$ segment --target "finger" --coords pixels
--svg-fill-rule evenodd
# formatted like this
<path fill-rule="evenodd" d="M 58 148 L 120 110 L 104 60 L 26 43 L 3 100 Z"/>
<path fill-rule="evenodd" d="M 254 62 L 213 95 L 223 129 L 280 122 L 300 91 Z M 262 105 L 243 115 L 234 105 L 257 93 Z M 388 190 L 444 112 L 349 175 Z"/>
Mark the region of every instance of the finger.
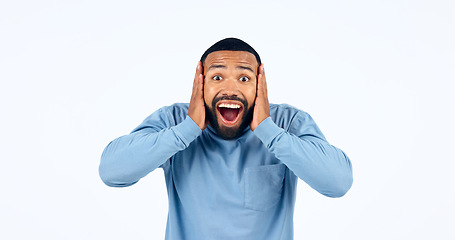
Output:
<path fill-rule="evenodd" d="M 200 60 L 197 65 L 194 79 L 193 84 L 193 88 L 192 90 L 193 96 L 196 95 L 199 87 L 200 77 L 202 73 L 202 66 Z"/>
<path fill-rule="evenodd" d="M 265 96 L 267 96 L 267 86 L 265 73 L 265 69 L 264 64 L 260 64 L 262 65 L 262 85 Z"/>
<path fill-rule="evenodd" d="M 195 75 L 194 77 L 192 90 L 193 94 L 194 94 L 196 86 L 197 86 L 197 81 L 198 77 L 197 79 L 198 74 L 199 62 L 198 63 L 198 64 L 196 68 Z"/>
<path fill-rule="evenodd" d="M 199 77 L 202 73 L 202 66 L 200 60 L 197 65 L 195 74 L 194 81 L 197 84 L 199 81 Z"/>
<path fill-rule="evenodd" d="M 264 64 L 261 64 L 260 68 L 259 69 L 260 75 L 259 73 L 258 82 L 258 93 L 262 94 L 266 96 L 267 96 L 267 90 L 266 79 L 265 75 Z"/>
<path fill-rule="evenodd" d="M 198 96 L 199 94 L 201 98 L 203 95 L 203 86 L 204 86 L 203 84 L 204 78 L 202 73 L 200 73 L 198 77 L 198 86 L 197 91 L 198 89 Z"/>

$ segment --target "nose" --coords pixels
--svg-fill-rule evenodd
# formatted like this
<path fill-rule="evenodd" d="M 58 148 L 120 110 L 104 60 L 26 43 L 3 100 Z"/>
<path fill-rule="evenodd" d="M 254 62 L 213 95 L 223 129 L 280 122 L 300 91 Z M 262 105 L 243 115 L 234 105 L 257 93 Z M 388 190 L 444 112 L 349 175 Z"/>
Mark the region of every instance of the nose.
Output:
<path fill-rule="evenodd" d="M 225 79 L 225 82 L 224 80 L 222 90 L 221 92 L 225 95 L 231 96 L 232 95 L 238 95 L 239 89 L 238 83 L 236 80 L 229 78 L 231 79 Z"/>

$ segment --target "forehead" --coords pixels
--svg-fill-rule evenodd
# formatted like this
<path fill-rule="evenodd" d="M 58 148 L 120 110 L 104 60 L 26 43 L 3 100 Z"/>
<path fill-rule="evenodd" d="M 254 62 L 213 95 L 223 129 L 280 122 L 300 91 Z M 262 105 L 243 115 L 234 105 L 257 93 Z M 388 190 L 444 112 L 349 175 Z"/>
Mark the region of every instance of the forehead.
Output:
<path fill-rule="evenodd" d="M 209 67 L 211 66 L 209 65 L 220 64 L 230 64 L 243 65 L 247 65 L 253 69 L 257 69 L 258 67 L 258 63 L 255 56 L 251 53 L 246 51 L 216 51 L 211 53 L 206 57 L 206 58 L 204 62 L 204 66 Z"/>

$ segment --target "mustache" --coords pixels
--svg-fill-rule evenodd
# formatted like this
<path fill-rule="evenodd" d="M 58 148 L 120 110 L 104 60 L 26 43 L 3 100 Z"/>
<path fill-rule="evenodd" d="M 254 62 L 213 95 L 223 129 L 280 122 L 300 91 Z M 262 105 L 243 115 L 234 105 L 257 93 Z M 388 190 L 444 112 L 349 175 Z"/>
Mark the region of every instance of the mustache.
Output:
<path fill-rule="evenodd" d="M 234 95 L 230 96 L 226 95 L 222 95 L 222 96 L 217 97 L 216 96 L 212 102 L 212 107 L 215 108 L 217 103 L 222 100 L 234 100 L 239 101 L 244 105 L 245 109 L 248 109 L 248 102 L 244 99 L 237 97 L 239 96 Z"/>

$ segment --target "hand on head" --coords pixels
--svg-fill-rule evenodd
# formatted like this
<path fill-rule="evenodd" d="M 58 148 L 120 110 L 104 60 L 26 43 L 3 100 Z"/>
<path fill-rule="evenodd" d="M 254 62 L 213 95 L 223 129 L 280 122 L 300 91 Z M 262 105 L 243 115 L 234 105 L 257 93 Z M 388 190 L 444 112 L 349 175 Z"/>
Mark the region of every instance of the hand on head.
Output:
<path fill-rule="evenodd" d="M 188 116 L 198 125 L 201 130 L 205 129 L 207 125 L 205 113 L 205 107 L 203 91 L 203 82 L 204 80 L 202 67 L 202 63 L 199 61 L 197 66 L 193 84 L 192 94 L 189 105 L 188 112 Z"/>
<path fill-rule="evenodd" d="M 261 64 L 259 68 L 257 87 L 256 97 L 255 102 L 253 116 L 250 126 L 250 130 L 254 131 L 259 124 L 268 117 L 270 116 L 270 111 L 268 98 L 267 91 L 266 79 L 264 69 L 264 64 Z"/>

